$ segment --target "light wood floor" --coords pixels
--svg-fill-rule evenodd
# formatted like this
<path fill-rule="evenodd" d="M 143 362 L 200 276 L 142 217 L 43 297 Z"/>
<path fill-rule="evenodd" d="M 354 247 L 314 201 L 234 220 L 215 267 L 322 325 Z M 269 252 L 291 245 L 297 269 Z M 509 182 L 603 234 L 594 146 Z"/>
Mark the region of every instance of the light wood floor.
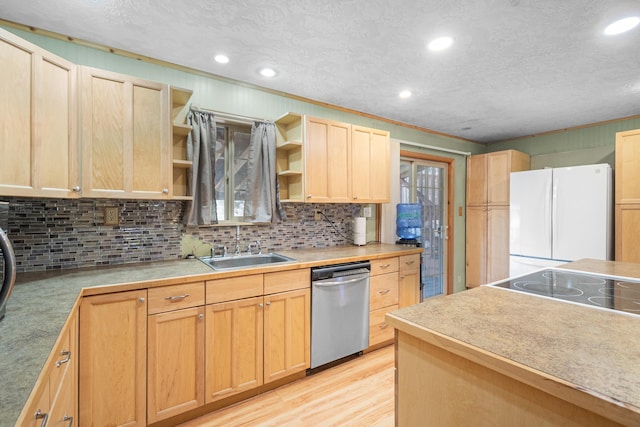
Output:
<path fill-rule="evenodd" d="M 394 353 L 393 346 L 388 346 L 355 359 L 234 405 L 217 411 L 180 425 L 180 427 L 248 426 L 312 426 L 316 427 L 335 426 L 370 426 L 385 427 L 394 425 Z"/>

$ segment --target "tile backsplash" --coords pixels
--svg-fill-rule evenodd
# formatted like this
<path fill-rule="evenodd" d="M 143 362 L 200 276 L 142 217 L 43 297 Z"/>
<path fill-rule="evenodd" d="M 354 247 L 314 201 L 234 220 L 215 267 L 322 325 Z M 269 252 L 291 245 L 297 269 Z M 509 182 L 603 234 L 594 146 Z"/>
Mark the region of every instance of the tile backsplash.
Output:
<path fill-rule="evenodd" d="M 18 272 L 28 272 L 86 267 L 180 258 L 193 252 L 201 256 L 201 251 L 212 246 L 225 245 L 231 252 L 235 244 L 235 227 L 223 226 L 201 227 L 186 227 L 182 222 L 185 205 L 183 201 L 154 201 L 99 199 L 41 199 L 2 197 L 1 200 L 10 202 L 8 233 L 16 254 Z M 352 219 L 360 213 L 361 205 L 353 204 L 297 204 L 284 204 L 287 220 L 280 223 L 265 225 L 241 225 L 240 230 L 240 248 L 244 251 L 249 243 L 260 240 L 264 252 L 295 249 L 338 246 L 350 243 L 352 232 Z M 119 225 L 113 226 L 104 225 L 104 211 L 105 207 L 117 207 L 119 212 Z M 314 220 L 316 209 L 324 214 L 321 221 Z"/>

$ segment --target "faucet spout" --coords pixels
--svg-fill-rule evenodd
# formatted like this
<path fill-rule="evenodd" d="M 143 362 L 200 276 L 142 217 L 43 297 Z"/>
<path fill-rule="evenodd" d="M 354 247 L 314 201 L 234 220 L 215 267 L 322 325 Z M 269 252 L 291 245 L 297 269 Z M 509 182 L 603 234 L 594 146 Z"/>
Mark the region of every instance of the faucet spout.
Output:
<path fill-rule="evenodd" d="M 235 242 L 234 255 L 240 255 L 240 248 L 239 241 L 240 227 L 238 224 L 236 227 L 236 235 Z"/>

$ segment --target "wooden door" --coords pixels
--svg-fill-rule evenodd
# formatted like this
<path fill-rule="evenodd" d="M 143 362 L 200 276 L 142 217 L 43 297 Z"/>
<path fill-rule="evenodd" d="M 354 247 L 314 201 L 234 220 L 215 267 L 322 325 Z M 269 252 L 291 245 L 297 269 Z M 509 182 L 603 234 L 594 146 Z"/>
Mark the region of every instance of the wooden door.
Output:
<path fill-rule="evenodd" d="M 80 353 L 79 386 L 79 425 L 88 426 L 100 425 L 121 426 L 146 426 L 146 403 L 147 321 L 146 290 L 139 290 L 86 297 L 83 298 L 80 308 L 80 330 L 79 349 Z"/>
<path fill-rule="evenodd" d="M 388 132 L 359 126 L 352 126 L 351 165 L 352 198 L 355 203 L 387 203 L 390 198 L 390 141 Z"/>
<path fill-rule="evenodd" d="M 489 207 L 487 211 L 487 270 L 486 283 L 504 279 L 509 277 L 509 206 L 502 206 L 500 207 Z"/>
<path fill-rule="evenodd" d="M 79 184 L 78 171 L 77 101 L 77 66 L 10 33 L 0 29 L 0 56 L 2 63 L 0 70 L 0 109 L 0 129 L 0 158 L 8 159 L 0 169 L 0 195 L 57 197 L 66 198 L 78 197 Z"/>
<path fill-rule="evenodd" d="M 157 314 L 148 317 L 148 422 L 153 423 L 204 405 L 204 337 L 205 330 L 204 307 L 200 306 Z"/>
<path fill-rule="evenodd" d="M 481 206 L 486 204 L 487 200 L 487 154 L 482 154 L 467 157 L 467 171 L 466 186 L 467 190 L 466 199 L 467 206 Z"/>
<path fill-rule="evenodd" d="M 615 204 L 640 204 L 640 129 L 616 133 L 615 176 Z M 619 233 L 616 229 L 616 235 Z"/>
<path fill-rule="evenodd" d="M 303 289 L 265 296 L 264 327 L 264 384 L 294 373 L 306 370 L 310 365 L 310 289 Z"/>
<path fill-rule="evenodd" d="M 479 286 L 486 283 L 487 237 L 487 207 L 471 207 L 467 206 L 466 215 L 466 287 L 472 287 Z"/>
<path fill-rule="evenodd" d="M 254 297 L 235 301 L 213 304 L 206 306 L 205 369 L 205 382 L 206 404 L 259 386 L 263 384 L 263 297 Z"/>
<path fill-rule="evenodd" d="M 171 157 L 168 89 L 167 85 L 82 66 L 82 141 L 83 197 L 98 197 L 156 199 L 168 198 L 172 171 Z"/>
<path fill-rule="evenodd" d="M 619 204 L 615 206 L 615 261 L 632 262 L 636 263 L 640 262 L 640 242 L 638 235 L 640 228 L 640 204 L 636 205 L 626 204 Z"/>
<path fill-rule="evenodd" d="M 399 307 L 401 308 L 420 303 L 420 270 L 419 265 L 415 268 L 400 270 L 398 289 L 398 297 Z"/>
<path fill-rule="evenodd" d="M 307 116 L 306 122 L 305 157 L 305 181 L 306 201 L 315 203 L 320 202 L 336 202 L 345 203 L 351 201 L 350 192 L 351 191 L 348 177 L 349 169 L 350 125 L 345 123 L 330 121 Z"/>

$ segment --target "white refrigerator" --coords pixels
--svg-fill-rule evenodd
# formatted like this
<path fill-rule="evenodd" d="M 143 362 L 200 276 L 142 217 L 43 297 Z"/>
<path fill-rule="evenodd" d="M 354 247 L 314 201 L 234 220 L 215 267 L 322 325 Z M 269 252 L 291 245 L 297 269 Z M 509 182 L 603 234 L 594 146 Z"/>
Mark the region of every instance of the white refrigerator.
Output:
<path fill-rule="evenodd" d="M 517 276 L 545 267 L 549 267 L 584 258 L 607 260 L 612 258 L 612 172 L 609 164 L 599 164 L 571 167 L 551 168 L 510 173 L 510 276 Z"/>

